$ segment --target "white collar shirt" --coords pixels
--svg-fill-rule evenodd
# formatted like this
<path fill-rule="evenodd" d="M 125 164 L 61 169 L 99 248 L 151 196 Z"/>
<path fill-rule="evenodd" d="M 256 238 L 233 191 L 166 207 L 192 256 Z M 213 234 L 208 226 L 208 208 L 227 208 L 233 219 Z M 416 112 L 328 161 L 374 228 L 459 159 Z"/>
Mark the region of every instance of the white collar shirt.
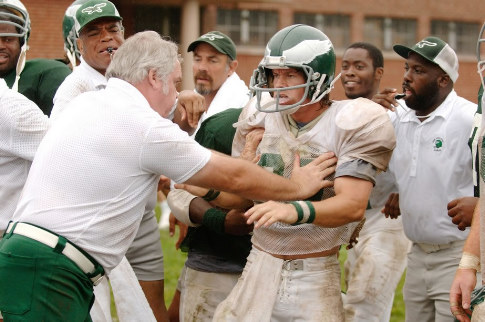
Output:
<path fill-rule="evenodd" d="M 9 89 L 3 79 L 0 79 L 0 183 L 0 231 L 5 229 L 14 212 L 29 171 L 30 167 L 38 146 L 43 138 L 49 127 L 51 121 L 43 113 L 37 105 L 22 95 Z"/>
<path fill-rule="evenodd" d="M 104 88 L 107 82 L 105 76 L 93 68 L 81 57 L 80 60 L 81 61 L 80 65 L 75 68 L 71 74 L 67 76 L 63 82 L 59 87 L 53 99 L 54 104 L 50 117 L 53 121 L 61 114 L 69 103 L 71 101 L 80 94 L 89 91 L 98 90 Z"/>
<path fill-rule="evenodd" d="M 397 145 L 394 150 L 390 164 L 390 169 L 396 178 L 399 194 L 399 202 L 404 230 L 408 238 L 413 242 L 437 244 L 442 244 L 466 239 L 469 230 L 459 231 L 448 215 L 447 204 L 454 199 L 467 196 L 473 196 L 472 157 L 468 145 L 468 141 L 477 105 L 462 98 L 452 91 L 445 100 L 427 119 L 422 122 L 417 118 L 414 111 L 407 108 L 403 100 L 399 101 L 405 109 L 398 107 L 397 112 L 399 116 L 394 118 Z"/>
<path fill-rule="evenodd" d="M 178 182 L 184 182 L 204 167 L 210 158 L 210 151 L 200 146 L 175 124 L 162 117 L 151 108 L 143 95 L 133 85 L 112 77 L 104 90 L 83 93 L 75 98 L 51 128 L 40 145 L 25 186 L 23 194 L 13 218 L 16 221 L 27 222 L 41 226 L 62 235 L 92 255 L 108 272 L 118 264 L 135 237 L 145 206 L 159 180 L 161 173 Z"/>

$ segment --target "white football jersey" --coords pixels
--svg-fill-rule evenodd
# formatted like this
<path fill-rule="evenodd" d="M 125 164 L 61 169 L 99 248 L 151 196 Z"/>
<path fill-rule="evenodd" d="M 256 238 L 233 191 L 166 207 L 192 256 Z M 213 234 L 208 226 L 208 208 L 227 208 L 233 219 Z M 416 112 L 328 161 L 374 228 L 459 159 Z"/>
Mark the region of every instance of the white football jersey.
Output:
<path fill-rule="evenodd" d="M 314 126 L 307 131 L 296 137 L 288 131 L 289 125 L 286 116 L 279 113 L 267 113 L 264 119 L 265 132 L 257 154 L 261 154 L 260 165 L 277 174 L 287 177 L 291 176 L 295 152 L 299 153 L 302 166 L 308 163 L 323 153 L 331 151 L 338 157 L 337 172 L 338 177 L 338 167 L 347 162 L 355 160 L 363 160 L 373 165 L 379 170 L 385 170 L 395 145 L 394 129 L 388 116 L 383 108 L 369 100 L 362 98 L 357 99 L 333 102 Z M 253 242 L 257 247 L 269 253 L 291 255 L 312 253 L 328 250 L 342 244 L 348 243 L 352 234 L 359 223 L 355 222 L 334 228 L 326 228 L 312 224 L 291 225 L 278 222 L 268 227 L 261 227 L 254 231 Z M 309 199 L 314 201 L 326 199 L 335 196 L 334 188 L 325 188 Z"/>

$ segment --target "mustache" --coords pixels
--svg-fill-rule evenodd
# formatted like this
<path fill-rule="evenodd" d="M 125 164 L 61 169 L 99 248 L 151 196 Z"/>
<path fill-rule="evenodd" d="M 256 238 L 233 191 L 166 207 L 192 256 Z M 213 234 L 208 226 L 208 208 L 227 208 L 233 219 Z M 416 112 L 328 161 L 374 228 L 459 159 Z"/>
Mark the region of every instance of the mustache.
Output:
<path fill-rule="evenodd" d="M 403 91 L 409 90 L 410 91 L 413 93 L 414 93 L 414 91 L 409 85 L 409 83 L 405 82 L 404 83 L 403 81 L 402 86 Z"/>
<path fill-rule="evenodd" d="M 195 75 L 195 79 L 202 78 L 206 79 L 212 82 L 212 78 L 205 72 L 199 72 Z"/>

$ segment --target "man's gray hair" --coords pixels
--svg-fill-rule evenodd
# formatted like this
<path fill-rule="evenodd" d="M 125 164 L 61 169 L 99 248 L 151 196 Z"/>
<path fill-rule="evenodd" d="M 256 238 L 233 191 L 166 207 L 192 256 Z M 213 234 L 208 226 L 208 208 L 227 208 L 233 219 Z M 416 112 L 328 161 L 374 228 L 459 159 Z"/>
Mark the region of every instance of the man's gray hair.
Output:
<path fill-rule="evenodd" d="M 145 79 L 151 69 L 155 69 L 158 77 L 166 84 L 168 77 L 173 70 L 177 61 L 180 60 L 178 53 L 178 47 L 174 42 L 163 39 L 156 31 L 146 31 L 137 33 L 126 40 L 115 53 L 111 62 L 106 71 L 106 79 L 113 77 L 118 78 L 133 84 L 139 83 Z"/>

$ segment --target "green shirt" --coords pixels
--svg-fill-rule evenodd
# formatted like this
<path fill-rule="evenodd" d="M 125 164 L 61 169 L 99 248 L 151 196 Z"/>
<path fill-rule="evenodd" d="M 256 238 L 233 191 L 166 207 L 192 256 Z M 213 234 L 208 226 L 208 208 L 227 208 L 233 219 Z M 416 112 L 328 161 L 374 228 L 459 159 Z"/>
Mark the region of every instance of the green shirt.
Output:
<path fill-rule="evenodd" d="M 197 227 L 189 227 L 187 235 L 181 246 L 183 251 L 188 251 L 187 266 L 195 270 L 219 273 L 241 273 L 244 267 L 251 248 L 251 235 L 237 236 L 217 233 L 204 226 Z M 229 155 L 231 154 L 233 138 L 236 130 L 232 125 L 237 121 L 242 109 L 227 109 L 206 119 L 202 124 L 194 139 L 203 146 Z"/>
<path fill-rule="evenodd" d="M 71 69 L 64 63 L 60 61 L 51 59 L 33 59 L 27 61 L 23 70 L 20 76 L 18 91 L 37 104 L 39 108 L 43 111 L 45 115 L 50 115 L 53 105 L 53 99 L 58 88 L 67 76 L 71 73 Z M 7 84 L 10 88 L 13 86 L 15 79 L 15 69 L 4 77 Z"/>

